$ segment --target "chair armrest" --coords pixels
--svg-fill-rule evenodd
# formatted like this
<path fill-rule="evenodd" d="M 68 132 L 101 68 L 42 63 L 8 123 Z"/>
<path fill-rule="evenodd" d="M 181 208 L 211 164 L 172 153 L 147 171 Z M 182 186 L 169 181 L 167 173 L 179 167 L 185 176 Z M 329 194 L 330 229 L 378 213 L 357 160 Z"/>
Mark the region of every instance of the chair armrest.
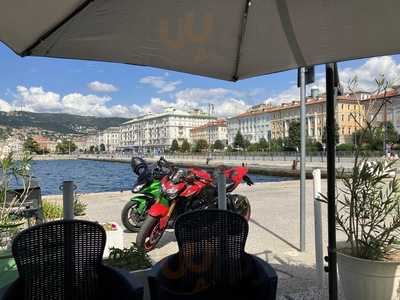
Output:
<path fill-rule="evenodd" d="M 143 284 L 138 281 L 132 274 L 125 270 L 108 266 L 102 265 L 100 271 L 100 279 L 104 292 L 108 295 L 103 299 L 107 299 L 130 300 L 143 299 L 144 288 Z"/>
<path fill-rule="evenodd" d="M 277 275 L 275 271 L 270 264 L 259 258 L 253 255 L 251 255 L 255 265 L 258 275 L 256 280 L 253 284 L 253 292 L 257 295 L 255 299 L 276 299 L 276 295 L 278 279 Z"/>

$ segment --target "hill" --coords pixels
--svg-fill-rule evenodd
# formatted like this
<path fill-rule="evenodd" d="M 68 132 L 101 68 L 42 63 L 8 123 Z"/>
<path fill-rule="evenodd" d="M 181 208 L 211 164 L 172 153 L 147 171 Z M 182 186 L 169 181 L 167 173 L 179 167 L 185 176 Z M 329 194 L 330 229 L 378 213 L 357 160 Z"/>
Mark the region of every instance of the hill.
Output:
<path fill-rule="evenodd" d="M 128 118 L 110 117 L 104 117 L 84 116 L 61 113 L 43 113 L 21 112 L 6 112 L 0 111 L 0 126 L 15 128 L 32 127 L 64 134 L 69 134 L 88 133 L 97 130 L 102 130 L 110 127 L 117 126 L 129 120 Z"/>

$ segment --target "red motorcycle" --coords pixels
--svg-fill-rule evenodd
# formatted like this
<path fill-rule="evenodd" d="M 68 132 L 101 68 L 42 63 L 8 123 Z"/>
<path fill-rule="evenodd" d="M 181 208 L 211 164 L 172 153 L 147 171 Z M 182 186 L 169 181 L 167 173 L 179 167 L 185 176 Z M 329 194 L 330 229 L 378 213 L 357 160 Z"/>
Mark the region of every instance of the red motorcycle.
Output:
<path fill-rule="evenodd" d="M 161 181 L 161 194 L 156 203 L 152 205 L 148 212 L 148 214 L 137 235 L 136 242 L 137 245 L 147 251 L 153 250 L 161 238 L 169 223 L 174 222 L 177 216 L 187 211 L 198 209 L 217 208 L 217 185 L 215 179 L 208 172 L 198 168 L 191 168 L 187 170 L 177 170 L 169 176 L 165 176 Z M 224 173 L 227 179 L 227 208 L 240 214 L 248 220 L 250 217 L 250 205 L 247 198 L 241 195 L 235 195 L 230 193 L 244 180 L 248 185 L 254 184 L 247 175 L 248 169 L 243 167 L 238 167 L 225 170 Z"/>

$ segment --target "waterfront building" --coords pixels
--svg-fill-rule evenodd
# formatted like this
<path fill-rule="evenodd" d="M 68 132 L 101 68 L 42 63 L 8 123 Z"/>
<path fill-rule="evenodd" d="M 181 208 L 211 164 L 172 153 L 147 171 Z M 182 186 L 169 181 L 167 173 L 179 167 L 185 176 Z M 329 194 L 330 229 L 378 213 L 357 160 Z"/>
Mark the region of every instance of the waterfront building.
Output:
<path fill-rule="evenodd" d="M 362 99 L 366 113 L 366 117 L 370 120 L 377 114 L 375 121 L 375 126 L 386 121 L 393 123 L 395 129 L 400 133 L 400 86 L 396 86 L 391 89 L 385 93 L 375 96 L 368 98 Z"/>
<path fill-rule="evenodd" d="M 337 99 L 335 113 L 336 111 L 336 120 L 339 132 L 339 143 L 353 143 L 353 133 L 360 129 L 360 124 L 354 119 L 361 120 L 364 111 L 364 107 L 362 103 L 358 101 L 353 97 L 347 95 L 345 96 L 338 96 Z M 306 98 L 306 137 L 314 141 L 323 142 L 323 137 L 325 129 L 326 115 L 326 97 Z M 289 131 L 290 123 L 294 121 L 300 121 L 300 101 L 293 101 L 290 103 L 282 103 L 279 107 L 275 107 L 270 110 L 272 114 L 271 124 L 272 132 L 272 138 L 280 138 L 289 136 Z"/>
<path fill-rule="evenodd" d="M 0 148 L 0 154 L 3 155 L 7 155 L 12 152 L 18 157 L 19 156 L 23 154 L 23 147 L 24 141 L 15 136 L 12 136 L 8 138 L 3 142 L 1 143 Z"/>
<path fill-rule="evenodd" d="M 56 151 L 57 142 L 55 141 L 50 140 L 48 137 L 41 135 L 36 135 L 32 137 L 34 141 L 36 141 L 38 144 L 40 149 L 44 152 L 53 153 L 57 152 Z"/>
<path fill-rule="evenodd" d="M 121 144 L 121 128 L 119 127 L 110 127 L 99 133 L 98 140 L 99 150 L 103 144 L 104 146 L 105 151 L 110 152 L 115 152 L 117 149 Z"/>
<path fill-rule="evenodd" d="M 146 152 L 161 153 L 170 148 L 173 140 L 176 139 L 180 145 L 185 139 L 190 141 L 190 129 L 203 125 L 217 118 L 210 116 L 199 110 L 185 111 L 172 108 L 167 108 L 163 113 L 153 114 L 152 113 L 136 117 L 120 126 L 120 151 Z"/>
<path fill-rule="evenodd" d="M 190 130 L 190 140 L 193 144 L 200 140 L 205 140 L 211 145 L 214 145 L 215 141 L 220 140 L 226 146 L 228 142 L 227 129 L 227 122 L 223 119 L 212 121 L 200 126 L 194 128 Z"/>
<path fill-rule="evenodd" d="M 278 105 L 264 104 L 256 106 L 246 112 L 234 117 L 228 119 L 228 143 L 233 144 L 237 132 L 240 131 L 246 140 L 252 143 L 257 143 L 262 137 L 268 141 L 272 139 L 283 138 L 288 137 L 290 124 L 294 121 L 300 121 L 300 101 L 296 100 L 291 102 L 285 102 Z M 337 123 L 339 131 L 339 143 L 353 143 L 353 133 L 361 128 L 362 120 L 362 116 L 365 111 L 365 106 L 364 101 L 370 96 L 363 93 L 357 93 L 357 95 L 352 95 L 338 96 L 335 110 Z M 325 129 L 326 115 L 326 102 L 325 95 L 321 95 L 314 89 L 312 95 L 314 96 L 306 98 L 306 137 L 314 141 L 323 142 L 323 137 Z M 357 97 L 363 99 L 361 102 Z M 400 117 L 399 119 L 399 128 L 400 126 Z"/>
<path fill-rule="evenodd" d="M 99 144 L 100 139 L 99 138 L 100 134 L 99 133 L 93 134 L 87 136 L 86 140 L 86 144 L 84 148 L 81 149 L 84 150 L 86 149 L 88 151 L 90 150 L 91 146 L 96 147 L 96 145 L 99 149 L 100 143 Z M 84 145 L 83 143 L 82 147 Z"/>
<path fill-rule="evenodd" d="M 248 111 L 233 117 L 227 119 L 227 134 L 228 144 L 233 144 L 236 135 L 239 130 L 245 139 L 252 143 L 257 143 L 261 138 L 265 138 L 267 141 L 271 139 L 272 135 L 271 128 L 271 115 L 270 110 L 272 107 L 271 105 L 261 104 L 263 105 L 258 105 L 249 110 Z"/>

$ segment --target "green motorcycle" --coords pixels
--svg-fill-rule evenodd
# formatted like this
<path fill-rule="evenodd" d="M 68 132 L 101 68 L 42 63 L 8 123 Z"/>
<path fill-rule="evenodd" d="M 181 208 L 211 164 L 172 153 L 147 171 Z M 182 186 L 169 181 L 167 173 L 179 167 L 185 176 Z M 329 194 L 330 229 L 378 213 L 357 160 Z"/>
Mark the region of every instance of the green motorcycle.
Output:
<path fill-rule="evenodd" d="M 137 180 L 132 189 L 133 196 L 124 207 L 121 213 L 121 220 L 126 229 L 132 232 L 137 232 L 140 228 L 146 218 L 148 209 L 159 199 L 161 192 L 161 184 L 160 182 L 161 178 L 171 173 L 172 167 L 173 166 L 162 157 L 160 159 L 156 164 L 152 165 L 147 164 L 141 157 L 133 157 L 131 161 L 131 166 L 133 171 L 137 176 Z"/>

